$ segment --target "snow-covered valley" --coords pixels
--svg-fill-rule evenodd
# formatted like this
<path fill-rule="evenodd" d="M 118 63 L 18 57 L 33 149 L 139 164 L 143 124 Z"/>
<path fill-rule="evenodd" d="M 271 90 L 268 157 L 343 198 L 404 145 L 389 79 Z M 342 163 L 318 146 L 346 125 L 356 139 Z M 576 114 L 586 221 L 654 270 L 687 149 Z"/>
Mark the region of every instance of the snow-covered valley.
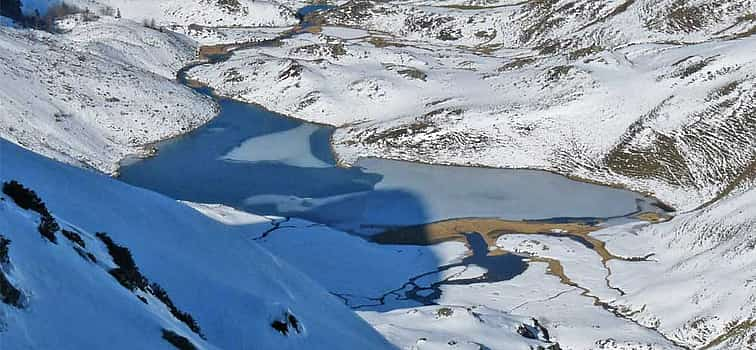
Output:
<path fill-rule="evenodd" d="M 33 30 L 3 18 L 0 28 L 0 138 L 0 230 L 0 348 L 355 349 L 756 349 L 756 191 L 755 46 L 756 4 L 752 1 L 423 1 L 340 1 L 300 18 L 305 1 L 199 0 L 70 0 L 85 12 L 59 17 L 52 31 Z M 54 7 L 58 1 L 34 1 L 21 8 L 28 15 Z M 549 170 L 462 168 L 433 163 Z M 200 84 L 239 101 L 219 99 Z M 332 129 L 271 113 L 336 126 Z"/>
<path fill-rule="evenodd" d="M 546 169 L 594 181 L 618 184 L 652 194 L 679 209 L 693 209 L 729 191 L 728 186 L 752 170 L 754 162 L 754 55 L 755 1 L 712 2 L 647 0 L 635 2 L 535 1 L 494 8 L 450 8 L 406 2 L 353 1 L 310 20 L 324 25 L 314 33 L 281 39 L 279 45 L 266 45 L 239 52 L 220 65 L 196 67 L 189 76 L 215 88 L 221 94 L 256 103 L 283 114 L 340 127 L 333 138 L 335 152 L 343 162 L 354 163 L 359 157 L 374 156 L 438 163 Z M 709 11 L 710 6 L 721 12 L 719 20 L 700 18 L 696 11 Z M 664 10 L 692 17 L 666 21 Z"/>

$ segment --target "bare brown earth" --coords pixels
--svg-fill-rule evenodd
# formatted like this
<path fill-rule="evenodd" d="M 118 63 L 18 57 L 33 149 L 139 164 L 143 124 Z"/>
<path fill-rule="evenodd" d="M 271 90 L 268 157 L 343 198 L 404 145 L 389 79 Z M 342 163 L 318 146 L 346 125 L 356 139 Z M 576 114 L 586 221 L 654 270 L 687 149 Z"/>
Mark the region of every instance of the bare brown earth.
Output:
<path fill-rule="evenodd" d="M 208 59 L 210 56 L 226 54 L 226 53 L 230 52 L 230 48 L 237 44 L 218 44 L 216 45 L 211 45 L 201 46 L 198 51 L 198 56 L 200 60 Z"/>
<path fill-rule="evenodd" d="M 556 223 L 544 221 L 517 221 L 487 218 L 465 218 L 446 220 L 423 225 L 410 226 L 388 230 L 373 237 L 372 241 L 383 244 L 431 245 L 446 241 L 453 241 L 466 242 L 463 233 L 477 232 L 481 234 L 486 241 L 489 247 L 495 247 L 495 243 L 498 237 L 509 234 L 559 235 L 570 236 L 586 241 L 592 245 L 594 251 L 601 256 L 603 264 L 612 259 L 627 260 L 627 258 L 615 256 L 606 249 L 604 242 L 588 234 L 600 229 L 601 227 L 585 222 Z M 639 219 L 650 222 L 658 222 L 668 219 L 656 213 L 642 213 L 634 216 Z"/>
<path fill-rule="evenodd" d="M 581 223 L 554 223 L 534 221 L 516 221 L 487 218 L 464 218 L 440 221 L 428 224 L 404 227 L 388 230 L 373 237 L 374 242 L 386 244 L 398 244 L 429 245 L 451 240 L 464 241 L 463 233 L 476 232 L 481 233 L 490 245 L 500 236 L 507 233 L 538 234 L 546 234 L 558 230 L 577 235 L 585 235 L 598 229 L 597 227 Z"/>

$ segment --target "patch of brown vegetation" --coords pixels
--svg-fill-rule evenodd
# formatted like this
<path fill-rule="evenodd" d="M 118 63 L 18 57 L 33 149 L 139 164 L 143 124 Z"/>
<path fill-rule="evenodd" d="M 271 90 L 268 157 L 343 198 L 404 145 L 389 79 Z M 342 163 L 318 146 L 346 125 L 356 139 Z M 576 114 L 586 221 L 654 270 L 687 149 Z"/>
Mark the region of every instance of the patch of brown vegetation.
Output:
<path fill-rule="evenodd" d="M 382 37 L 372 36 L 366 41 L 368 42 L 377 48 L 392 47 L 406 47 L 407 45 L 399 43 L 394 41 L 390 41 Z"/>
<path fill-rule="evenodd" d="M 202 46 L 198 49 L 198 55 L 199 59 L 205 60 L 212 56 L 227 54 L 230 50 L 232 45 L 230 44 L 220 44 L 216 45 L 212 45 Z"/>
<path fill-rule="evenodd" d="M 670 216 L 654 212 L 646 212 L 635 215 L 634 218 L 644 221 L 652 223 L 656 223 L 668 221 L 671 217 Z"/>

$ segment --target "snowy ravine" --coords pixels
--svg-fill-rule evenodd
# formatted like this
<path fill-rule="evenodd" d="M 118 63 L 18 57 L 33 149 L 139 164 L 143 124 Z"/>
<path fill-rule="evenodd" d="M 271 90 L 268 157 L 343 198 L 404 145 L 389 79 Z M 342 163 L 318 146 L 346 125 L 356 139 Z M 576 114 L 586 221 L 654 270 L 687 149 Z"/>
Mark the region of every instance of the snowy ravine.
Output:
<path fill-rule="evenodd" d="M 750 349 L 756 347 L 756 187 L 739 194 L 726 198 L 706 208 L 681 215 L 666 223 L 647 226 L 642 225 L 611 229 L 596 235 L 607 242 L 608 248 L 620 255 L 632 256 L 641 252 L 654 254 L 652 262 L 639 264 L 609 263 L 612 270 L 611 283 L 626 292 L 613 303 L 625 314 L 641 323 L 658 328 L 672 338 L 693 348 Z"/>
<path fill-rule="evenodd" d="M 571 281 L 588 290 L 586 294 L 620 317 L 660 332 L 674 344 L 691 349 L 752 349 L 756 344 L 756 228 L 756 188 L 752 188 L 702 209 L 680 215 L 665 223 L 653 224 L 635 222 L 596 231 L 590 235 L 606 243 L 606 248 L 617 256 L 631 257 L 648 256 L 646 261 L 609 260 L 603 270 L 596 253 L 570 240 L 528 235 L 503 236 L 496 242 L 499 248 L 550 261 L 557 261 Z M 616 347 L 620 338 L 604 343 L 607 348 Z M 546 327 L 555 326 L 546 320 Z M 526 308 L 517 310 L 523 312 L 530 311 Z"/>

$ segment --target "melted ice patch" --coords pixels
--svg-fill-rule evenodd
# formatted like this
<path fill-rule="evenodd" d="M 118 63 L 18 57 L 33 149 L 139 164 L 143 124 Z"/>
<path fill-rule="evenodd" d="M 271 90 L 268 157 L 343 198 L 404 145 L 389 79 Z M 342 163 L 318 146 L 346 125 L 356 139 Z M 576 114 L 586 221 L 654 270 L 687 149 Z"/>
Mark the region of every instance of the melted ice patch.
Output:
<path fill-rule="evenodd" d="M 348 40 L 352 39 L 356 39 L 368 37 L 371 34 L 365 30 L 359 29 L 350 28 L 342 27 L 334 27 L 330 26 L 328 27 L 322 27 L 321 33 L 325 35 L 339 38 Z"/>

